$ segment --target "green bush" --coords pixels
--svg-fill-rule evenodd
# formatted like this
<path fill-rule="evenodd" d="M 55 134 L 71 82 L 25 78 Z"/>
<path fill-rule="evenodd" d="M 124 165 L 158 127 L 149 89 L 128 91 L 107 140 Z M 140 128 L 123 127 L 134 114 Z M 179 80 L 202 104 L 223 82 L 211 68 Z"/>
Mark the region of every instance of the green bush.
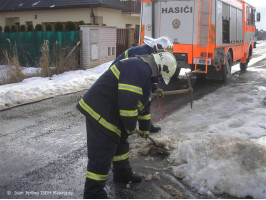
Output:
<path fill-rule="evenodd" d="M 27 27 L 27 31 L 30 32 L 34 30 L 32 23 L 31 25 L 30 23 Z"/>
<path fill-rule="evenodd" d="M 55 31 L 58 31 L 63 32 L 64 31 L 64 27 L 62 22 L 56 22 L 55 27 Z"/>
<path fill-rule="evenodd" d="M 35 27 L 34 31 L 43 31 L 43 26 L 41 24 L 37 24 Z"/>
<path fill-rule="evenodd" d="M 3 30 L 2 26 L 0 26 L 0 32 L 4 31 Z"/>
<path fill-rule="evenodd" d="M 78 25 L 85 25 L 85 22 L 82 20 L 78 22 Z"/>
<path fill-rule="evenodd" d="M 21 25 L 20 28 L 20 32 L 26 32 L 26 26 L 25 25 Z"/>
<path fill-rule="evenodd" d="M 11 31 L 10 26 L 5 26 L 4 29 L 5 34 L 6 33 L 10 33 Z"/>
<path fill-rule="evenodd" d="M 17 29 L 15 25 L 12 25 L 11 28 L 11 32 L 13 33 L 17 32 Z"/>
<path fill-rule="evenodd" d="M 65 31 L 73 31 L 77 30 L 76 25 L 74 22 L 70 21 L 69 20 L 66 24 L 65 29 Z"/>
<path fill-rule="evenodd" d="M 78 22 L 77 30 L 80 30 L 80 26 L 78 25 L 85 25 L 85 22 L 81 20 L 81 21 Z"/>
<path fill-rule="evenodd" d="M 52 27 L 51 24 L 46 24 L 45 28 L 47 32 L 48 31 L 52 31 Z"/>

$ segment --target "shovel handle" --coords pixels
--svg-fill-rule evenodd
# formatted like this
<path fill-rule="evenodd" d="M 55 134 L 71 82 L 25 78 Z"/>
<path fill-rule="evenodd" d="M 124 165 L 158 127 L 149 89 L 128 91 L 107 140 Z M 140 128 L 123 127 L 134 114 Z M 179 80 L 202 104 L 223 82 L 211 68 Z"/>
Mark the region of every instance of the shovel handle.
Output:
<path fill-rule="evenodd" d="M 171 91 L 165 91 L 164 94 L 165 95 L 182 94 L 192 92 L 193 92 L 193 89 L 192 88 L 188 88 L 188 89 L 175 90 Z"/>
<path fill-rule="evenodd" d="M 148 135 L 147 138 L 151 141 L 152 141 L 154 145 L 158 146 L 158 143 L 155 139 Z M 136 133 L 141 136 L 143 135 L 142 131 L 141 131 L 137 129 L 136 128 Z"/>
<path fill-rule="evenodd" d="M 167 96 L 167 95 L 182 94 L 192 92 L 193 92 L 193 88 L 187 88 L 189 89 L 184 89 L 169 91 L 164 91 L 164 95 Z M 152 94 L 152 97 L 156 97 L 159 95 L 157 94 Z"/>

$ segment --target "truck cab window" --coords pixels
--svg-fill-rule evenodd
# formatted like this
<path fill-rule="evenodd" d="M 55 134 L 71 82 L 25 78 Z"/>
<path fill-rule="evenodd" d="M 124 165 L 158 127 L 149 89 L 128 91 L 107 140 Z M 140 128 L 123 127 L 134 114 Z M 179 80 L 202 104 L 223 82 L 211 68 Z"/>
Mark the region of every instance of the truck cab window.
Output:
<path fill-rule="evenodd" d="M 246 14 L 247 18 L 247 25 L 254 26 L 255 26 L 255 9 L 254 9 L 249 6 L 248 5 L 246 12 L 247 10 L 247 16 Z"/>

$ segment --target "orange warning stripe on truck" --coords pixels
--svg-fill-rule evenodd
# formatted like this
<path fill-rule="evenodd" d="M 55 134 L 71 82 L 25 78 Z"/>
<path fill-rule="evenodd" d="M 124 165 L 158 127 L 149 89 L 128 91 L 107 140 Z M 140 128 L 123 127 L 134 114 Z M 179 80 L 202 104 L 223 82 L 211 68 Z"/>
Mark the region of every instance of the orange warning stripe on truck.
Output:
<path fill-rule="evenodd" d="M 145 33 L 145 25 L 141 25 L 141 34 L 139 46 L 143 45 Z"/>
<path fill-rule="evenodd" d="M 211 45 L 215 45 L 216 35 L 216 28 L 215 24 L 212 24 L 211 27 L 211 36 L 210 41 L 211 39 Z"/>

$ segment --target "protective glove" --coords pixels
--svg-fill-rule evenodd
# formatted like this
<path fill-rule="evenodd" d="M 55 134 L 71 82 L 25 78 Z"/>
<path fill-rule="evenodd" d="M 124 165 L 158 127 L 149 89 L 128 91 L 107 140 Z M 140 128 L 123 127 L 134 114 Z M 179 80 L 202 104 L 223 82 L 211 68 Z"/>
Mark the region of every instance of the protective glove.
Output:
<path fill-rule="evenodd" d="M 160 88 L 158 88 L 154 90 L 154 93 L 160 94 L 157 96 L 161 97 L 164 97 L 164 91 Z"/>
<path fill-rule="evenodd" d="M 149 131 L 143 131 L 137 130 L 138 135 L 141 137 L 146 139 L 150 133 Z"/>
<path fill-rule="evenodd" d="M 126 133 L 129 135 L 131 135 L 135 133 L 136 132 L 136 128 L 132 131 L 126 130 Z"/>

